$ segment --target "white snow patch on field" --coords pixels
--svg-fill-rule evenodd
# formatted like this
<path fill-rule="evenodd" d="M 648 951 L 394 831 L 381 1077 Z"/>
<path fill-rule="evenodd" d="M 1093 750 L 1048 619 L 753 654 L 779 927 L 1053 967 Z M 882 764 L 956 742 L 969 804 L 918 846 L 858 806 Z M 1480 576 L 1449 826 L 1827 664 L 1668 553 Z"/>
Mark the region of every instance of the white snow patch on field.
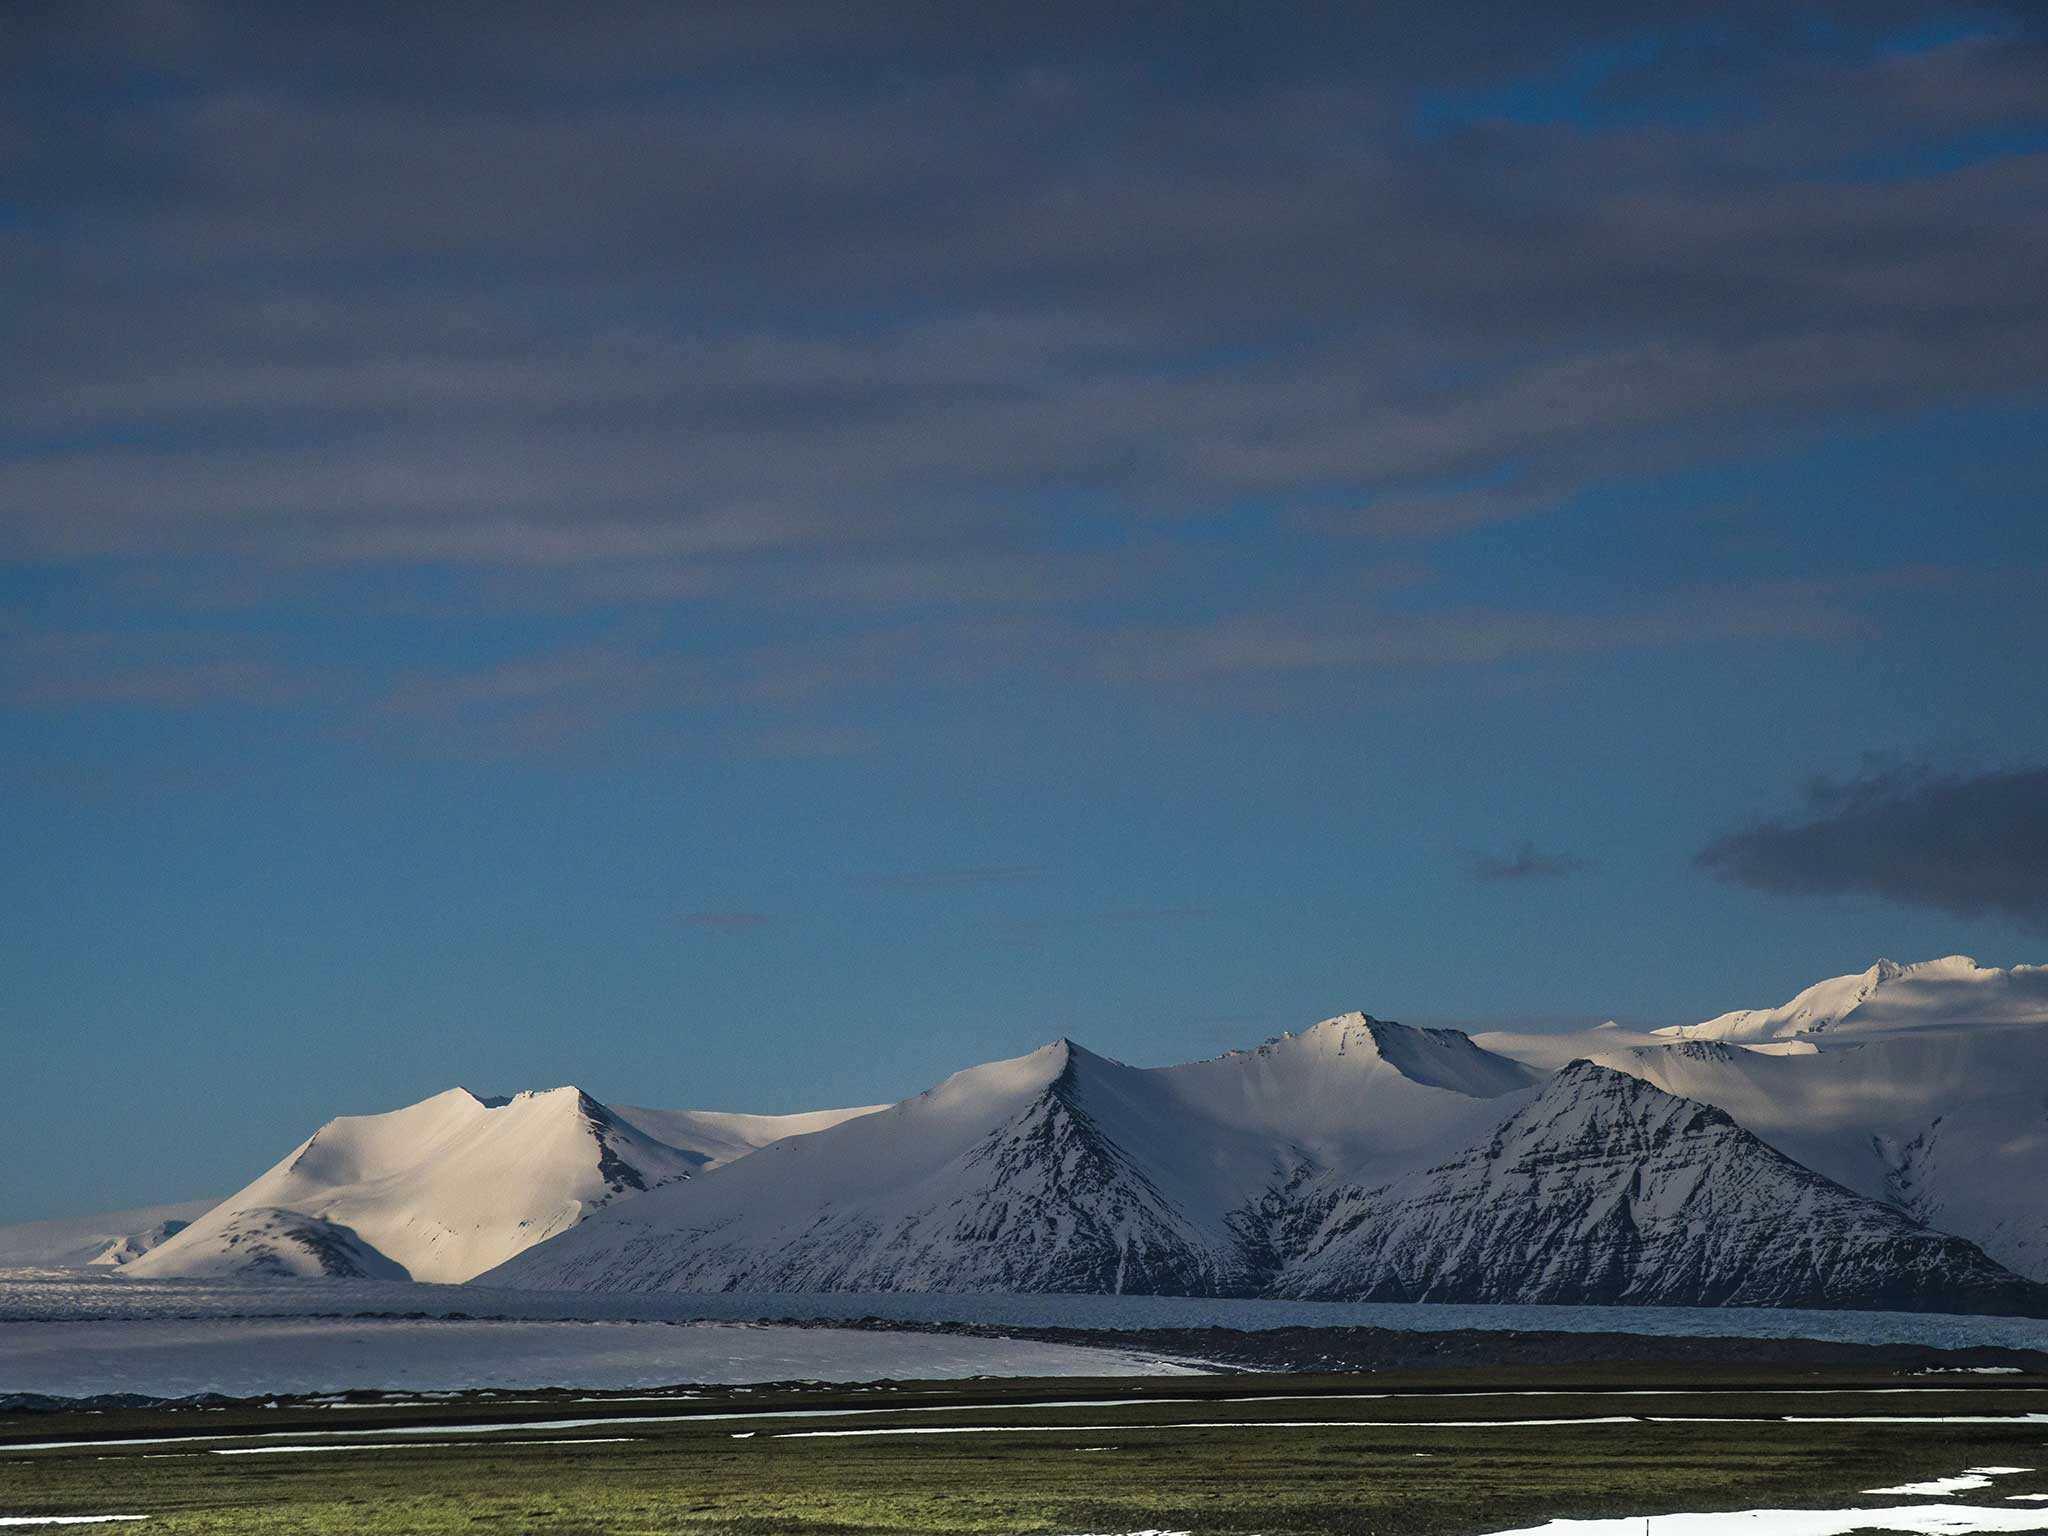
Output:
<path fill-rule="evenodd" d="M 2000 1467 L 1967 1468 L 1962 1474 L 1914 1483 L 1864 1490 L 1866 1494 L 1878 1496 L 1897 1495 L 1938 1497 L 1991 1486 L 1992 1477 L 2029 1472 L 2032 1468 Z"/>
<path fill-rule="evenodd" d="M 1599 1519 L 1556 1519 L 1542 1526 L 1491 1533 L 1495 1536 L 1642 1536 L 1646 1529 L 1653 1536 L 1836 1536 L 1879 1530 L 1923 1536 L 1970 1536 L 1974 1533 L 2048 1531 L 2048 1510 L 2017 1510 L 1961 1505 L 1912 1505 L 1828 1511 L 1798 1510 L 1758 1510 L 1695 1514 L 1688 1513 Z"/>
<path fill-rule="evenodd" d="M 731 1384 L 783 1380 L 949 1379 L 976 1376 L 1092 1376 L 1190 1374 L 1190 1369 L 1132 1351 L 910 1332 L 699 1323 L 457 1321 L 444 1319 L 204 1318 L 74 1322 L 0 1323 L 0 1381 L 8 1391 L 66 1397 L 126 1392 L 168 1398 L 211 1392 L 240 1397 L 364 1389 L 402 1390 L 564 1387 L 626 1390 L 684 1383 Z"/>
<path fill-rule="evenodd" d="M 1634 1425 L 1643 1421 L 1633 1416 L 1557 1419 L 1425 1421 L 1337 1420 L 1288 1421 L 1247 1420 L 1151 1423 L 1140 1424 L 929 1426 L 780 1432 L 775 1438 L 844 1438 L 892 1436 L 1027 1433 L 1147 1432 L 1169 1430 L 1359 1429 L 1405 1432 L 1418 1429 L 1441 1428 L 1469 1429 L 1598 1425 Z"/>
<path fill-rule="evenodd" d="M 374 1444 L 342 1444 L 266 1446 L 213 1449 L 209 1454 L 221 1456 L 316 1453 L 385 1450 L 476 1448 L 475 1442 L 435 1441 L 431 1442 L 390 1442 Z M 603 1445 L 632 1443 L 637 1437 L 578 1437 L 491 1442 L 493 1450 L 527 1445 Z"/>

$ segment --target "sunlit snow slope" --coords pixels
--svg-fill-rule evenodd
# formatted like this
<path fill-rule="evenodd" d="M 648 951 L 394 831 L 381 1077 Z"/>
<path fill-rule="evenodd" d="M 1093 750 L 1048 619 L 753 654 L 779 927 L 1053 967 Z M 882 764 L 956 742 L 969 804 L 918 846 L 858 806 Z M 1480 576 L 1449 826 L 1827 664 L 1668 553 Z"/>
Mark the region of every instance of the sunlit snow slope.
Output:
<path fill-rule="evenodd" d="M 652 1112 L 616 1113 L 572 1087 L 488 1101 L 459 1088 L 395 1112 L 333 1120 L 269 1172 L 124 1270 L 140 1278 L 244 1273 L 409 1276 L 417 1280 L 463 1281 L 570 1227 L 595 1210 L 733 1159 L 774 1138 L 783 1118 Z M 683 1144 L 649 1133 L 656 1126 Z"/>
<path fill-rule="evenodd" d="M 1966 956 L 1951 956 L 1907 965 L 1881 959 L 1862 973 L 1831 978 L 1813 985 L 1777 1008 L 1733 1011 L 1700 1023 L 1657 1030 L 1659 1036 L 1755 1043 L 1823 1035 L 1870 1035 L 1921 1027 L 2048 1022 L 2048 966 L 1982 967 Z"/>

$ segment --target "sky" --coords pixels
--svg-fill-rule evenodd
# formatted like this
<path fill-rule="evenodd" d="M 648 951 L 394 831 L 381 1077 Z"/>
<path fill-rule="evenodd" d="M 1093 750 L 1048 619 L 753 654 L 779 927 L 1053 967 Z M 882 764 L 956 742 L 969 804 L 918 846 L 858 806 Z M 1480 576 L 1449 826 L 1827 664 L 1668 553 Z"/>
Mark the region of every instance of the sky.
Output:
<path fill-rule="evenodd" d="M 1690 1022 L 1888 958 L 2048 959 L 2048 19 L 2032 4 L 1297 5 L 242 5 L 19 0 L 0 11 L 0 1222 L 229 1193 L 336 1114 L 566 1083 L 629 1105 L 778 1111 L 889 1100 L 1064 1034 L 1139 1065 L 1209 1056 L 1342 1011 L 1463 1027 Z"/>

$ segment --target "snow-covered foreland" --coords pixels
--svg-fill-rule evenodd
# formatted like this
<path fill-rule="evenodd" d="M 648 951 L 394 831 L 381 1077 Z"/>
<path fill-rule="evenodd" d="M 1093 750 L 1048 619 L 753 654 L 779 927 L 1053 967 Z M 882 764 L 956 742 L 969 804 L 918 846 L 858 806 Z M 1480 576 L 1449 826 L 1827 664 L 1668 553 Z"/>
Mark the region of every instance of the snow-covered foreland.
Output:
<path fill-rule="evenodd" d="M 1098 1292 L 1498 1302 L 1724 1304 L 2048 1313 L 2048 966 L 1993 970 L 1957 957 L 1831 979 L 1784 1004 L 1666 1030 L 1469 1036 L 1347 1014 L 1251 1050 L 1178 1067 L 1134 1069 L 1063 1040 L 1013 1060 L 972 1068 L 897 1106 L 782 1119 L 612 1108 L 572 1089 L 488 1101 L 456 1090 L 406 1110 L 333 1122 L 246 1189 L 120 1268 L 132 1276 L 347 1274 L 549 1289 L 794 1292 Z"/>
<path fill-rule="evenodd" d="M 208 1393 L 237 1397 L 367 1390 L 420 1391 L 573 1387 L 597 1391 L 796 1380 L 854 1382 L 893 1379 L 937 1380 L 978 1376 L 1094 1376 L 1183 1374 L 1192 1368 L 1139 1351 L 912 1331 L 762 1326 L 753 1324 L 298 1317 L 0 1323 L 0 1392 L 65 1398 L 126 1394 L 172 1399 Z"/>

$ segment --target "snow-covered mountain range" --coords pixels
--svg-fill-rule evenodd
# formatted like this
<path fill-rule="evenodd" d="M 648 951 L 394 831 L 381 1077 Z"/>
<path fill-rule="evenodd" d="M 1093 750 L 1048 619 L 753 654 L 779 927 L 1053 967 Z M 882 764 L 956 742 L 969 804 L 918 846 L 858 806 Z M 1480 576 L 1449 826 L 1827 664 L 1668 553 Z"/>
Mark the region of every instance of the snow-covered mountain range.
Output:
<path fill-rule="evenodd" d="M 333 1121 L 255 1182 L 183 1227 L 72 1245 L 62 1263 L 105 1254 L 126 1275 L 327 1273 L 579 1289 L 1144 1292 L 1467 1301 L 1780 1305 L 2048 1313 L 2048 966 L 1994 970 L 1954 957 L 1826 980 L 1783 1004 L 1669 1029 L 1471 1037 L 1349 1014 L 1218 1059 L 1162 1068 L 1132 1068 L 1062 1039 L 1020 1058 L 970 1068 L 898 1106 L 769 1117 L 608 1107 L 571 1087 L 495 1101 L 454 1089 L 405 1110 Z"/>
<path fill-rule="evenodd" d="M 493 1272 L 493 1282 L 551 1287 L 704 1290 L 1053 1290 L 1209 1294 L 1257 1292 L 1271 1268 L 1257 1207 L 1271 1191 L 1327 1178 L 1370 1179 L 1422 1165 L 1501 1119 L 1503 1096 L 1527 1091 L 1540 1074 L 1475 1046 L 1462 1034 L 1409 1029 L 1352 1014 L 1216 1060 L 1158 1069 L 1129 1068 L 1062 1039 L 1020 1058 L 965 1070 L 924 1094 L 880 1113 L 775 1146 L 687 1189 L 660 1190 L 579 1240 Z"/>

